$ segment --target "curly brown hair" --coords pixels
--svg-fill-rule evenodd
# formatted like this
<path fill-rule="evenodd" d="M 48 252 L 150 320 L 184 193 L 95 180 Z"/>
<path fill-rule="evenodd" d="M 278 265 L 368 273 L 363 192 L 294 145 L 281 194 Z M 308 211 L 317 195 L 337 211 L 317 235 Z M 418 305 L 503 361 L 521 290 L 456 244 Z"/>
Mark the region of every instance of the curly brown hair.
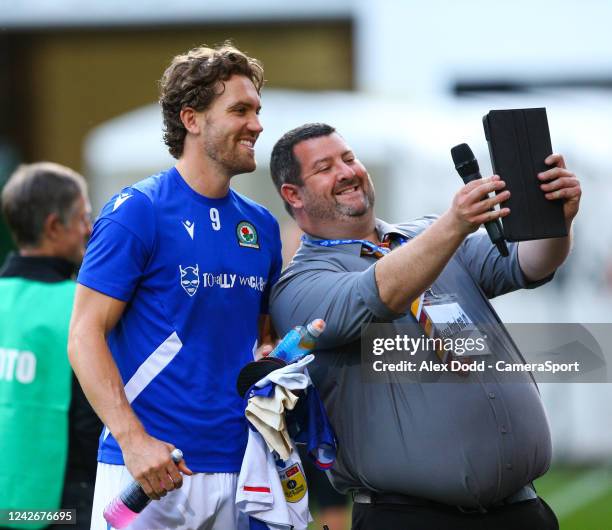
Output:
<path fill-rule="evenodd" d="M 200 46 L 174 58 L 160 80 L 160 97 L 164 126 L 164 140 L 172 156 L 178 159 L 182 154 L 186 130 L 180 118 L 180 113 L 183 108 L 190 107 L 199 112 L 207 109 L 224 90 L 224 82 L 234 75 L 242 75 L 250 79 L 259 93 L 264 83 L 263 67 L 259 61 L 245 54 L 233 46 L 231 42 L 227 41 L 213 48 Z"/>

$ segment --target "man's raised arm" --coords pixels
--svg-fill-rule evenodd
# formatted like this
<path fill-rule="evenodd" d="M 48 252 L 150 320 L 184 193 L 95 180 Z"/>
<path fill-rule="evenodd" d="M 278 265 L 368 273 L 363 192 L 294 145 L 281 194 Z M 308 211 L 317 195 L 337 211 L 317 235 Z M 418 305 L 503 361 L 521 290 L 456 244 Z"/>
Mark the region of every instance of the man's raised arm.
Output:
<path fill-rule="evenodd" d="M 508 208 L 490 211 L 496 205 L 509 198 L 510 192 L 506 190 L 490 198 L 487 197 L 488 193 L 502 190 L 505 184 L 497 175 L 489 178 L 472 181 L 460 189 L 454 197 L 451 207 L 426 230 L 403 246 L 385 256 L 376 263 L 375 272 L 376 281 L 381 300 L 387 307 L 397 313 L 404 313 L 412 301 L 430 286 L 440 274 L 468 234 L 477 230 L 482 223 L 504 217 L 510 213 Z"/>
<path fill-rule="evenodd" d="M 564 261 L 568 255 L 571 248 L 572 238 L 572 222 L 578 211 L 581 195 L 581 188 L 580 183 L 575 174 L 567 170 L 563 156 L 554 153 L 546 159 L 545 164 L 557 166 L 538 175 L 541 182 L 541 188 L 548 200 L 563 200 L 563 211 L 568 233 L 568 237 L 520 242 L 518 246 L 518 257 L 521 268 L 527 279 L 531 281 L 537 281 L 544 278 L 554 272 Z"/>

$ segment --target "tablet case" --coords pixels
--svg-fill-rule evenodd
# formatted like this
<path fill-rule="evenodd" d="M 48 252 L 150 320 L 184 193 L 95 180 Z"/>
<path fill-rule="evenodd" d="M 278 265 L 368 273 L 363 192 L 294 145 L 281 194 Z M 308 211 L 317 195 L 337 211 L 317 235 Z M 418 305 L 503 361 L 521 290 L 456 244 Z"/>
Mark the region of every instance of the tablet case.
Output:
<path fill-rule="evenodd" d="M 506 182 L 506 187 L 511 193 L 511 197 L 500 206 L 510 208 L 511 213 L 502 220 L 505 238 L 510 241 L 517 241 L 568 236 L 563 213 L 562 200 L 551 201 L 546 199 L 544 193 L 540 188 L 541 181 L 537 178 L 537 174 L 550 168 L 543 162 L 552 152 L 552 148 L 545 107 L 528 109 L 492 110 L 482 118 L 493 170 Z"/>

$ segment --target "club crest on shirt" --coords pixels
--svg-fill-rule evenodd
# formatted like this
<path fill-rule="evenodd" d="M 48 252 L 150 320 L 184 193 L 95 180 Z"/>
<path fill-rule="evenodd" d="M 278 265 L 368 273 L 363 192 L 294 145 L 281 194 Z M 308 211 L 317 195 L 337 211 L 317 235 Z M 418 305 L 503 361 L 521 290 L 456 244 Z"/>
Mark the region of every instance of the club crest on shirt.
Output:
<path fill-rule="evenodd" d="M 242 221 L 238 223 L 236 229 L 236 233 L 239 245 L 243 247 L 259 249 L 258 235 L 254 225 L 247 221 Z"/>
<path fill-rule="evenodd" d="M 199 265 L 197 264 L 194 266 L 188 266 L 184 268 L 179 264 L 180 278 L 181 286 L 190 297 L 191 297 L 196 293 L 200 283 L 199 270 Z"/>
<path fill-rule="evenodd" d="M 295 463 L 287 468 L 278 471 L 286 501 L 292 503 L 299 502 L 305 495 L 307 491 L 307 483 L 303 472 L 299 464 Z"/>

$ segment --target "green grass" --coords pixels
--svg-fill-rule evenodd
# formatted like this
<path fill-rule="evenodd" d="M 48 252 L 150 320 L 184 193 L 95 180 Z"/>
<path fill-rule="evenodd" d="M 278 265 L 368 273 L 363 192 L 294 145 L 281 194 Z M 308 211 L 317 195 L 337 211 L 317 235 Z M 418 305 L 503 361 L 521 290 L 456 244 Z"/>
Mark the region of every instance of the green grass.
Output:
<path fill-rule="evenodd" d="M 603 466 L 583 468 L 555 467 L 535 483 L 539 495 L 547 501 L 559 517 L 561 530 L 612 530 L 612 471 Z"/>

